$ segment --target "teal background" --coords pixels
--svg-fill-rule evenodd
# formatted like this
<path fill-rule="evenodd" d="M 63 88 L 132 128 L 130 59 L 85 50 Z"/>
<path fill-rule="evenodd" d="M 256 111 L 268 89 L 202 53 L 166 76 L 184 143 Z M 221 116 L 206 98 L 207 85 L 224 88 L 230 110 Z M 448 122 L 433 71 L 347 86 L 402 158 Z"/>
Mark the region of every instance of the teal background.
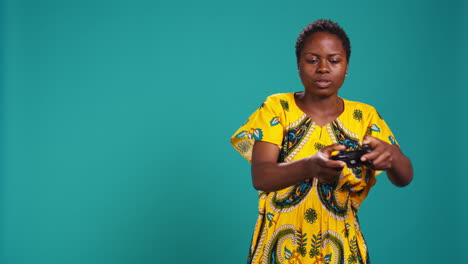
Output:
<path fill-rule="evenodd" d="M 9 264 L 32 263 L 241 263 L 245 261 L 256 216 L 257 192 L 251 187 L 249 164 L 230 147 L 229 137 L 269 94 L 302 90 L 295 63 L 294 46 L 298 34 L 305 25 L 319 18 L 331 18 L 345 28 L 351 40 L 352 48 L 349 75 L 339 94 L 345 98 L 365 102 L 375 106 L 390 125 L 404 151 L 412 160 L 415 171 L 414 183 L 404 188 L 393 187 L 383 174 L 362 207 L 360 218 L 373 263 L 460 263 L 466 249 L 467 177 L 462 169 L 467 145 L 464 135 L 467 59 L 467 4 L 462 1 L 397 0 L 380 3 L 373 1 L 187 1 L 113 1 L 5 0 L 1 2 L 0 61 L 1 121 L 0 236 L 0 262 Z"/>

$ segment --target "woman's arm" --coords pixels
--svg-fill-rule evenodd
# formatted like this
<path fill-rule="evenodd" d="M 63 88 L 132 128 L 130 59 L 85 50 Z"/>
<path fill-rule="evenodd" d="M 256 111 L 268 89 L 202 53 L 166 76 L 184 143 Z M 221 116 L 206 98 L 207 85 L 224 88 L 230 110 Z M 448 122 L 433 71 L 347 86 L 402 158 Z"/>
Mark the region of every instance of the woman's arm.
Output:
<path fill-rule="evenodd" d="M 366 135 L 363 141 L 363 144 L 369 144 L 373 149 L 373 151 L 361 157 L 361 161 L 372 160 L 373 168 L 377 170 L 385 170 L 390 181 L 397 186 L 402 187 L 408 185 L 412 181 L 413 175 L 413 169 L 410 160 L 405 156 L 397 145 L 391 145 L 381 140 L 371 136 Z"/>
<path fill-rule="evenodd" d="M 307 179 L 316 178 L 321 182 L 326 184 L 337 181 L 345 164 L 344 162 L 331 160 L 328 159 L 333 151 L 343 150 L 345 146 L 337 144 L 325 147 L 314 155 L 296 161 L 284 163 L 278 163 L 278 158 L 281 150 L 278 146 L 271 143 L 260 141 L 256 141 L 253 148 L 251 163 L 252 177 L 253 185 L 255 189 L 269 192 L 273 191 L 277 191 L 303 181 Z"/>

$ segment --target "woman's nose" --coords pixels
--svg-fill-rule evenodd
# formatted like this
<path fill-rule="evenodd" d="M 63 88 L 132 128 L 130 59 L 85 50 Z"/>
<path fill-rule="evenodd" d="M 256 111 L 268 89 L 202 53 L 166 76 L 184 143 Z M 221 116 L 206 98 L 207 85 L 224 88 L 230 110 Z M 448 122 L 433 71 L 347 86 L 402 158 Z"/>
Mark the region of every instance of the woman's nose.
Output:
<path fill-rule="evenodd" d="M 318 64 L 317 71 L 319 73 L 327 73 L 329 72 L 329 68 L 328 65 L 326 61 L 321 60 Z"/>

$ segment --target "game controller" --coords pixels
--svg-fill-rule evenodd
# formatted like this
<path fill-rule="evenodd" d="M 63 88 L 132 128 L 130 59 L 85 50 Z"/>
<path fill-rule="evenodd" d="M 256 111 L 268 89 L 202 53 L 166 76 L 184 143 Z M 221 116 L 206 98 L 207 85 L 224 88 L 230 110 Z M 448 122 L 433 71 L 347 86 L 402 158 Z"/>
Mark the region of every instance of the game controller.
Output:
<path fill-rule="evenodd" d="M 368 153 L 372 151 L 372 149 L 369 145 L 365 144 L 362 146 L 358 146 L 355 150 L 349 151 L 341 151 L 336 155 L 330 157 L 331 160 L 338 160 L 346 162 L 348 168 L 354 168 L 360 166 L 366 165 L 369 166 L 373 164 L 370 160 L 363 162 L 360 159 L 363 155 Z"/>

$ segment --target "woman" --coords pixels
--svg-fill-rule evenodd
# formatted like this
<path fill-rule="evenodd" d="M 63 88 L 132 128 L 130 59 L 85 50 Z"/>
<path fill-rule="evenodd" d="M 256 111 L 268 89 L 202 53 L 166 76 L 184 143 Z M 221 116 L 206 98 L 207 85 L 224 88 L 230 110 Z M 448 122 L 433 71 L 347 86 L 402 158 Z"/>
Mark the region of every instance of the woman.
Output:
<path fill-rule="evenodd" d="M 365 104 L 346 100 L 338 96 L 338 91 L 345 79 L 351 50 L 347 34 L 335 23 L 328 20 L 318 20 L 304 28 L 296 43 L 297 64 L 304 92 L 270 95 L 261 106 L 231 138 L 232 145 L 251 162 L 253 185 L 259 192 L 259 214 L 252 241 L 248 263 L 370 263 L 365 241 L 360 231 L 357 213 L 360 205 L 376 181 L 375 176 L 385 170 L 390 181 L 399 187 L 411 183 L 413 172 L 409 159 L 403 155 L 387 125 L 374 108 Z M 351 151 L 359 148 L 361 144 L 368 144 L 373 150 L 362 156 L 361 161 L 365 164 L 351 169 L 343 161 L 329 159 L 338 151 Z"/>

